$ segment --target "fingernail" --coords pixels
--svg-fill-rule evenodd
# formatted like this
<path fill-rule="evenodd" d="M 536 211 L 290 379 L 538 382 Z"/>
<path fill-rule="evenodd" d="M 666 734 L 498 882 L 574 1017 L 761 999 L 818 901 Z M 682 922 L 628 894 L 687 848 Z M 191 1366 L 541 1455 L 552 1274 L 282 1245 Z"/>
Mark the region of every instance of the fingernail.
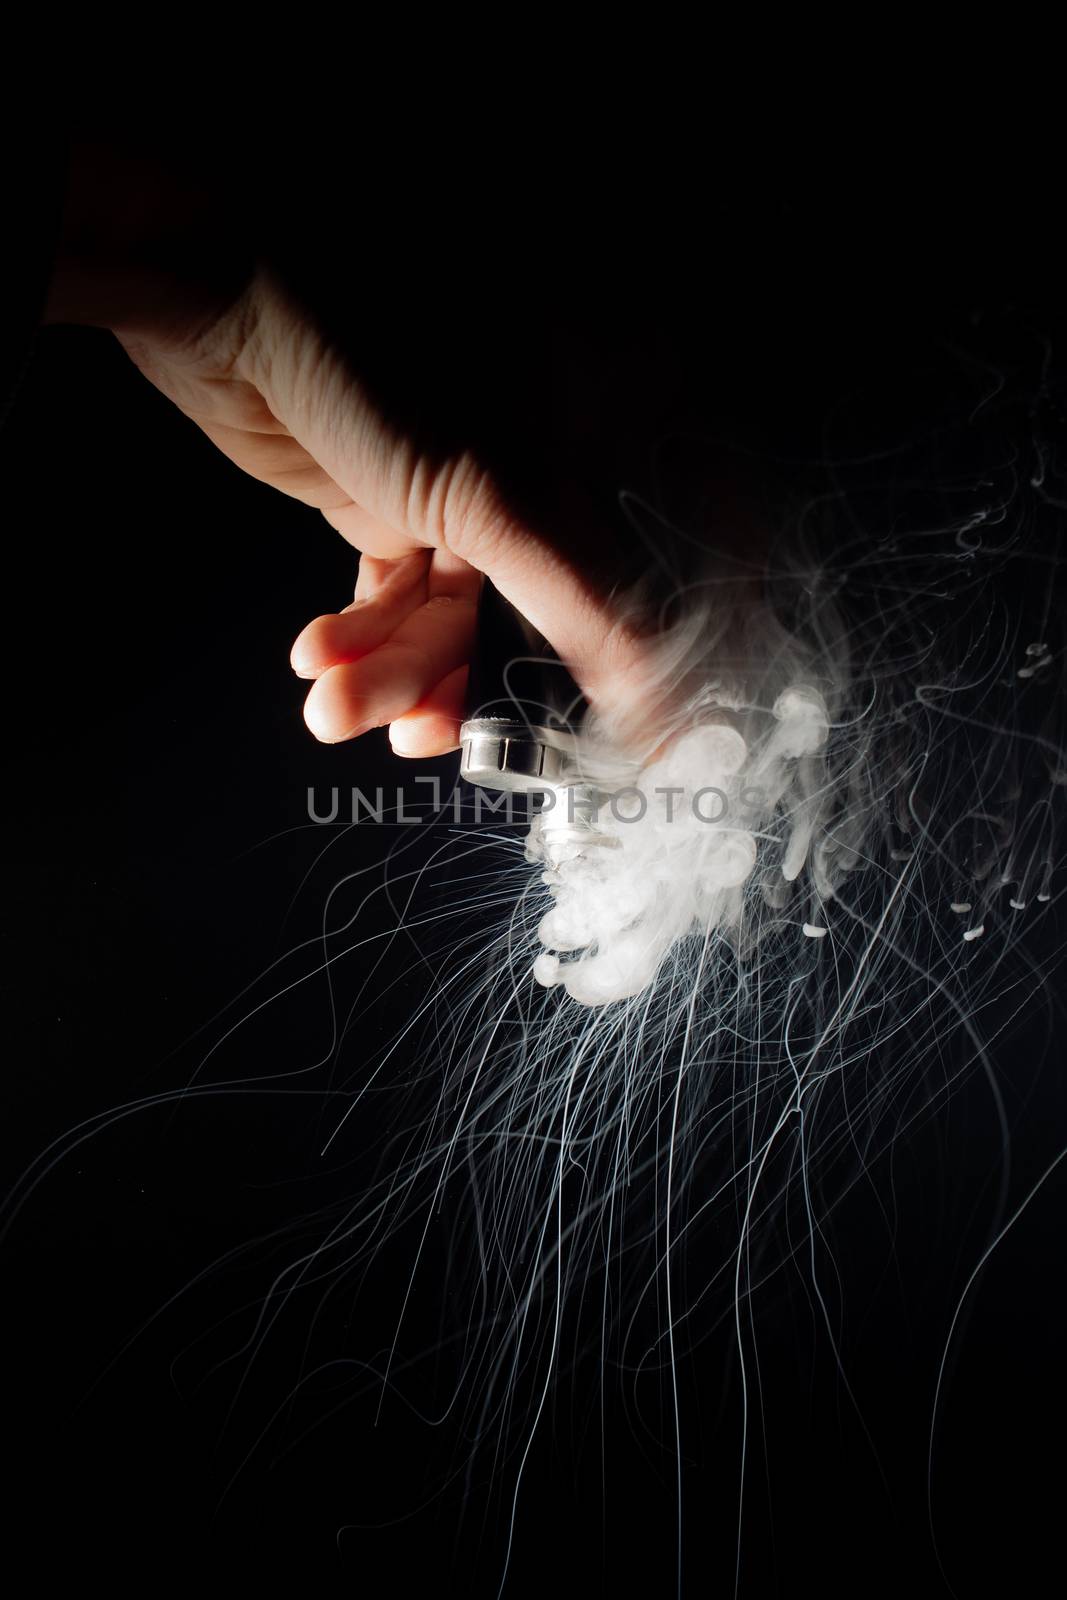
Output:
<path fill-rule="evenodd" d="M 335 744 L 359 737 L 375 725 L 373 721 L 362 721 L 352 725 L 340 732 L 336 731 L 336 725 L 330 721 L 320 722 L 314 706 L 305 705 L 305 722 L 310 732 L 320 743 Z"/>
<path fill-rule="evenodd" d="M 318 669 L 310 664 L 310 658 L 294 646 L 290 656 L 290 665 L 292 670 L 297 677 L 303 679 L 314 679 L 318 674 Z"/>

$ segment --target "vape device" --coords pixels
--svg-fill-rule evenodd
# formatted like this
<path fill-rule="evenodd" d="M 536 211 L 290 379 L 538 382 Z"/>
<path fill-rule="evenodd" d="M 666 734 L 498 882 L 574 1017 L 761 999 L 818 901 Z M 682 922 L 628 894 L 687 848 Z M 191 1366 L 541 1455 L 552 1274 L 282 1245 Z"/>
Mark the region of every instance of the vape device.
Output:
<path fill-rule="evenodd" d="M 595 781 L 583 770 L 577 732 L 585 707 L 580 690 L 544 642 L 486 579 L 480 602 L 476 643 L 470 671 L 466 718 L 461 729 L 461 777 L 483 788 L 541 794 L 540 833 L 547 864 L 551 869 L 595 844 L 615 843 L 598 834 L 596 822 L 601 794 Z"/>

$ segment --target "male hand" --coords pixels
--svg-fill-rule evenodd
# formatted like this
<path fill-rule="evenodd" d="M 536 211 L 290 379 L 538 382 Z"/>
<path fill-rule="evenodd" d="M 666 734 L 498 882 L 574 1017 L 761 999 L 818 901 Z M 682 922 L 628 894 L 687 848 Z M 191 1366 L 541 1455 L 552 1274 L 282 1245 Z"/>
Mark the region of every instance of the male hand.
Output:
<path fill-rule="evenodd" d="M 456 747 L 481 579 L 486 575 L 558 652 L 592 701 L 625 669 L 637 647 L 606 595 L 580 567 L 510 509 L 490 471 L 468 451 L 431 459 L 381 412 L 343 351 L 267 269 L 254 270 L 241 289 L 223 297 L 201 293 L 168 268 L 168 253 L 183 242 L 180 199 L 155 199 L 154 176 L 100 175 L 99 159 L 90 170 L 87 199 L 76 167 L 73 183 L 84 216 L 72 232 L 87 235 L 91 244 L 59 260 L 48 320 L 96 322 L 112 328 L 139 369 L 245 472 L 322 511 L 330 524 L 361 553 L 354 599 L 340 611 L 310 621 L 291 649 L 294 671 L 313 682 L 304 713 L 314 736 L 334 743 L 386 724 L 396 752 L 427 757 Z M 149 249 L 138 236 L 138 206 L 148 214 Z M 100 233 L 107 239 L 101 262 L 93 259 Z"/>

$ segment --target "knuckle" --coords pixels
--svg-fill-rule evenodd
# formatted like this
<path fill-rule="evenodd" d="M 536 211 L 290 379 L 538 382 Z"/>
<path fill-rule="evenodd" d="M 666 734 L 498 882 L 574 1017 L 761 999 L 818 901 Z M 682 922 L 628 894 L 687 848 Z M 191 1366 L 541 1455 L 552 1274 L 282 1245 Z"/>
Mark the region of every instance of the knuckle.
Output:
<path fill-rule="evenodd" d="M 448 465 L 439 487 L 437 505 L 439 544 L 452 554 L 480 569 L 504 535 L 509 521 L 489 472 L 469 455 L 464 455 Z"/>

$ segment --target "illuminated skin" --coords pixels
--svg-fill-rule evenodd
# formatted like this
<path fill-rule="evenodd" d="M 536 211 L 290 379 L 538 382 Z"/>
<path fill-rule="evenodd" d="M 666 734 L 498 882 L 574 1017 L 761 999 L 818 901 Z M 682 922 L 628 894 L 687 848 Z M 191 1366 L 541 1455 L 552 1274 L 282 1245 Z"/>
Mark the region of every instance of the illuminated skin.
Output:
<path fill-rule="evenodd" d="M 322 511 L 329 523 L 361 553 L 354 600 L 337 613 L 317 617 L 301 632 L 292 649 L 293 670 L 313 683 L 304 708 L 308 728 L 322 742 L 338 742 L 387 724 L 392 747 L 402 756 L 425 757 L 456 748 L 479 587 L 484 573 L 549 641 L 593 701 L 602 683 L 625 675 L 638 647 L 609 601 L 545 540 L 508 511 L 490 473 L 466 454 L 433 464 L 379 413 L 355 373 L 269 273 L 259 269 L 229 303 L 217 303 L 154 266 L 148 275 L 110 236 L 101 261 L 60 253 L 45 320 L 93 323 L 111 328 L 139 369 L 233 461 L 252 476 Z M 88 233 L 107 232 L 114 219 L 90 217 Z"/>
<path fill-rule="evenodd" d="M 485 573 L 555 647 L 587 689 L 595 690 L 593 667 L 623 669 L 626 650 L 610 606 L 580 581 L 552 548 L 509 515 L 487 473 L 466 455 L 433 468 L 374 410 L 354 375 L 268 277 L 257 275 L 239 300 L 206 328 L 115 329 L 137 366 L 243 470 L 316 508 L 361 555 L 354 601 L 341 612 L 316 618 L 299 634 L 290 656 L 295 673 L 314 682 L 305 706 L 306 723 L 317 739 L 336 743 L 387 723 L 393 747 L 402 755 L 427 756 L 456 747 L 480 580 Z"/>

